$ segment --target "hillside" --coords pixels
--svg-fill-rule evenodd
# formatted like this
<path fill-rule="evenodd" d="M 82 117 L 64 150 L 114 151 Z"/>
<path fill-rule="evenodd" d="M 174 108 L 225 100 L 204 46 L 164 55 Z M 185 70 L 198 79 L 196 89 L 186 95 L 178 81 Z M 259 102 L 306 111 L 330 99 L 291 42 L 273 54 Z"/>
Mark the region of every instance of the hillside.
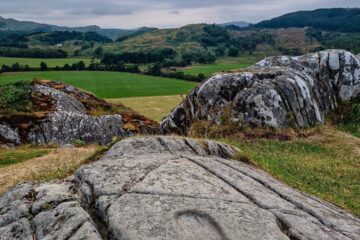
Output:
<path fill-rule="evenodd" d="M 306 27 L 312 27 L 318 29 L 329 31 L 344 32 L 360 32 L 360 8 L 335 8 L 331 9 L 319 9 L 312 11 L 300 11 L 283 15 L 269 20 L 263 21 L 253 26 L 259 28 L 284 28 L 295 27 L 299 28 Z"/>
<path fill-rule="evenodd" d="M 138 31 L 138 29 L 104 29 L 97 26 L 73 27 L 58 26 L 54 25 L 39 23 L 34 22 L 30 21 L 20 21 L 13 19 L 7 19 L 0 16 L 0 31 L 5 31 L 25 33 L 45 32 L 60 31 L 75 31 L 84 33 L 89 32 L 95 32 L 103 36 L 105 36 L 115 40 L 120 37 L 128 36 Z"/>
<path fill-rule="evenodd" d="M 360 53 L 360 28 L 358 23 L 360 19 L 360 9 L 343 9 L 337 8 L 335 9 L 323 9 L 291 13 L 247 27 L 245 22 L 232 22 L 221 24 L 192 24 L 177 28 L 165 29 L 141 28 L 134 30 L 110 29 L 102 29 L 96 26 L 72 28 L 0 18 L 0 56 L 11 57 L 52 58 L 80 57 L 101 59 L 108 55 L 122 55 L 121 57 L 111 56 L 109 63 L 115 65 L 120 62 L 136 64 L 161 63 L 161 67 L 183 67 L 195 63 L 213 63 L 218 59 L 225 57 L 236 57 L 240 55 L 256 54 L 265 55 L 283 54 L 288 55 L 299 55 L 314 51 L 334 48 L 339 49 L 345 49 L 354 53 Z"/>
<path fill-rule="evenodd" d="M 247 27 L 251 25 L 252 24 L 244 21 L 235 21 L 233 22 L 228 22 L 220 24 L 218 25 L 225 27 L 234 26 L 239 28 L 243 28 Z"/>
<path fill-rule="evenodd" d="M 153 30 L 127 39 L 123 41 L 107 44 L 103 47 L 105 52 L 119 53 L 124 52 L 149 52 L 158 49 L 170 48 L 176 51 L 178 57 L 191 55 L 192 60 L 196 59 L 206 63 L 212 58 L 219 57 L 226 55 L 230 55 L 237 56 L 240 52 L 251 51 L 255 50 L 257 44 L 267 43 L 271 44 L 272 40 L 270 35 L 266 33 L 258 31 L 255 31 L 248 35 L 244 36 L 238 36 L 232 33 L 233 32 L 215 24 L 193 24 L 178 28 Z"/>

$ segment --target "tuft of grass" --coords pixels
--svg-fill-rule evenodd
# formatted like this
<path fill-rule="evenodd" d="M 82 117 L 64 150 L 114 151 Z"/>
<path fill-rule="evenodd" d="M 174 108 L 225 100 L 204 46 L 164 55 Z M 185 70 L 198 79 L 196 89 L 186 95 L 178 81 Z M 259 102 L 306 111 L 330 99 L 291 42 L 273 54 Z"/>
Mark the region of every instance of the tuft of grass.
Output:
<path fill-rule="evenodd" d="M 331 122 L 336 125 L 338 125 L 338 128 L 342 130 L 350 133 L 354 136 L 356 137 L 360 137 L 360 99 L 356 99 L 352 101 L 342 102 L 340 105 L 336 110 L 329 118 L 330 122 Z"/>
<path fill-rule="evenodd" d="M 27 112 L 31 111 L 32 105 L 30 98 L 31 98 L 31 82 L 23 81 L 18 81 L 20 82 L 12 83 L 0 86 L 0 112 L 6 113 L 23 112 Z"/>
<path fill-rule="evenodd" d="M 63 179 L 71 175 L 81 166 L 96 160 L 109 148 L 107 147 L 102 147 L 95 145 L 89 145 L 85 147 L 69 149 L 56 149 L 52 147 L 46 148 L 46 146 L 29 146 L 23 149 L 23 147 L 12 149 L 14 155 L 21 155 L 21 161 L 16 164 L 8 165 L 0 168 L 0 194 L 6 191 L 12 187 L 22 182 L 29 181 L 48 181 L 58 179 Z M 32 149 L 43 150 L 42 154 L 28 154 L 33 150 Z M 5 155 L 0 152 L 1 156 Z"/>
<path fill-rule="evenodd" d="M 57 179 L 63 179 L 75 173 L 77 169 L 86 164 L 99 160 L 101 157 L 109 148 L 104 146 L 100 147 L 96 146 L 89 146 L 87 147 L 78 148 L 79 152 L 75 150 L 75 152 L 80 153 L 79 160 L 71 162 L 67 161 L 62 162 L 59 166 L 46 167 L 46 168 L 38 172 L 32 172 L 29 178 L 33 181 L 49 181 Z M 76 157 L 75 154 L 71 154 L 71 158 Z"/>
<path fill-rule="evenodd" d="M 0 168 L 6 167 L 15 164 L 21 163 L 30 159 L 39 157 L 43 156 L 47 154 L 51 151 L 50 149 L 46 149 L 42 147 L 41 148 L 35 147 L 24 146 L 17 149 L 0 150 Z"/>

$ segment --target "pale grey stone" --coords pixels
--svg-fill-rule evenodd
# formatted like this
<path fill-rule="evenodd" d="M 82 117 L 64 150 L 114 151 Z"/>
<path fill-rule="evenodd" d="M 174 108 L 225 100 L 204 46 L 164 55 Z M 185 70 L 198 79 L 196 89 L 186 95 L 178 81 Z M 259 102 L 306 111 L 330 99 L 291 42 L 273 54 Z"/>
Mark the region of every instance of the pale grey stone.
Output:
<path fill-rule="evenodd" d="M 111 142 L 114 137 L 129 135 L 122 127 L 123 126 L 122 117 L 119 115 L 112 115 L 95 117 L 87 115 L 85 106 L 80 101 L 68 94 L 56 89 L 40 85 L 35 85 L 33 91 L 35 93 L 40 93 L 51 97 L 55 100 L 56 111 L 50 114 L 42 123 L 36 125 L 28 131 L 27 141 L 34 143 L 42 143 L 55 142 L 64 144 L 68 143 L 72 143 L 77 140 L 81 140 L 85 142 L 93 142 L 103 144 Z"/>
<path fill-rule="evenodd" d="M 241 126 L 262 127 L 269 126 L 277 128 L 286 127 L 304 128 L 325 123 L 325 117 L 336 109 L 341 102 L 360 98 L 360 61 L 355 55 L 343 50 L 329 50 L 297 57 L 281 56 L 267 58 L 248 68 L 231 73 L 220 73 L 213 76 L 189 93 L 185 100 L 176 107 L 161 123 L 161 133 L 171 133 L 186 134 L 194 122 L 198 120 L 206 120 L 221 126 L 223 118 L 228 118 L 235 125 Z"/>
<path fill-rule="evenodd" d="M 67 181 L 55 181 L 48 183 L 27 183 L 17 186 L 0 197 L 0 239 L 42 239 L 137 239 L 172 239 L 221 239 L 248 239 L 333 240 L 360 240 L 360 219 L 329 203 L 294 189 L 278 181 L 265 172 L 245 163 L 234 160 L 240 150 L 227 145 L 212 141 L 159 136 L 130 138 L 123 140 L 114 145 L 104 157 L 98 161 L 84 166 L 77 170 L 74 177 L 69 177 Z"/>
<path fill-rule="evenodd" d="M 20 137 L 18 131 L 15 129 L 13 129 L 8 126 L 0 124 L 0 141 L 4 143 L 8 143 L 18 145 L 22 144 L 21 143 Z"/>

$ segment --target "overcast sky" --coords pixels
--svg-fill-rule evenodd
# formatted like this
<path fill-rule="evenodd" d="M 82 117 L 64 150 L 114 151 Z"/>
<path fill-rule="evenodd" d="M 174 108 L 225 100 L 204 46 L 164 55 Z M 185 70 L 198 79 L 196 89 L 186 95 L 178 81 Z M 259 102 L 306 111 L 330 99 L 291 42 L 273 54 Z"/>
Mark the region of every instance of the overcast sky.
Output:
<path fill-rule="evenodd" d="M 343 7 L 360 7 L 360 0 L 5 0 L 0 0 L 0 15 L 7 18 L 13 18 L 21 20 L 28 20 L 58 25 L 73 26 L 98 25 L 105 28 L 132 28 L 144 26 L 155 27 L 175 27 L 193 23 L 219 23 L 231 21 L 245 21 L 253 23 L 266 19 L 278 16 L 285 13 L 301 10 L 310 10 L 318 8 Z"/>

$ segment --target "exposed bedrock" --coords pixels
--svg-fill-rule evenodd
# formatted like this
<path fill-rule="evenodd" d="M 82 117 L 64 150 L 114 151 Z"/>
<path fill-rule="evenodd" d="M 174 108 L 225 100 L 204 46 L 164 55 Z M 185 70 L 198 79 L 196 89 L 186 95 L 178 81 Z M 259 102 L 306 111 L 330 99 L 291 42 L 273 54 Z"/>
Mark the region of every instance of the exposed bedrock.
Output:
<path fill-rule="evenodd" d="M 193 123 L 198 120 L 207 120 L 220 125 L 224 116 L 230 118 L 233 123 L 243 126 L 263 127 L 268 126 L 279 128 L 284 127 L 298 127 L 303 128 L 324 123 L 326 115 L 335 110 L 342 101 L 349 101 L 360 97 L 360 59 L 349 52 L 342 50 L 328 50 L 297 57 L 281 56 L 267 58 L 248 68 L 234 72 L 216 74 L 191 92 L 182 103 L 175 108 L 161 123 L 161 130 L 165 133 L 173 132 L 186 134 Z"/>
<path fill-rule="evenodd" d="M 360 239 L 360 219 L 331 204 L 295 190 L 276 180 L 266 173 L 254 167 L 236 160 L 237 149 L 214 141 L 203 141 L 173 137 L 156 136 L 152 137 L 126 139 L 116 143 L 101 160 L 82 167 L 76 171 L 75 175 L 64 181 L 55 181 L 47 183 L 25 183 L 17 186 L 0 197 L 0 239 L 135 239 L 167 239 L 171 240 L 182 239 L 235 239 L 272 239 L 277 240 L 284 239 L 327 239 L 335 240 Z"/>
<path fill-rule="evenodd" d="M 122 127 L 123 124 L 121 115 L 109 115 L 96 117 L 87 115 L 87 111 L 84 105 L 78 100 L 70 95 L 56 89 L 40 85 L 35 85 L 33 92 L 49 96 L 55 101 L 56 110 L 48 115 L 46 119 L 29 130 L 27 137 L 27 140 L 32 143 L 45 143 L 50 142 L 71 143 L 78 139 L 87 142 L 94 142 L 104 144 L 111 142 L 113 137 L 129 135 L 130 133 L 125 131 Z"/>
<path fill-rule="evenodd" d="M 155 122 L 142 116 L 123 106 L 115 106 L 110 104 L 103 100 L 98 98 L 93 95 L 66 84 L 46 80 L 33 83 L 31 87 L 31 101 L 33 108 L 30 112 L 12 115 L 10 114 L 4 114 L 0 116 L 0 143 L 11 143 L 17 145 L 24 143 L 50 143 L 50 142 L 63 144 L 70 143 L 80 140 L 89 143 L 107 144 L 117 137 L 129 136 L 134 133 L 148 134 L 157 133 L 159 129 L 159 125 Z M 112 112 L 119 112 L 115 109 L 119 107 L 121 114 L 115 114 Z"/>

